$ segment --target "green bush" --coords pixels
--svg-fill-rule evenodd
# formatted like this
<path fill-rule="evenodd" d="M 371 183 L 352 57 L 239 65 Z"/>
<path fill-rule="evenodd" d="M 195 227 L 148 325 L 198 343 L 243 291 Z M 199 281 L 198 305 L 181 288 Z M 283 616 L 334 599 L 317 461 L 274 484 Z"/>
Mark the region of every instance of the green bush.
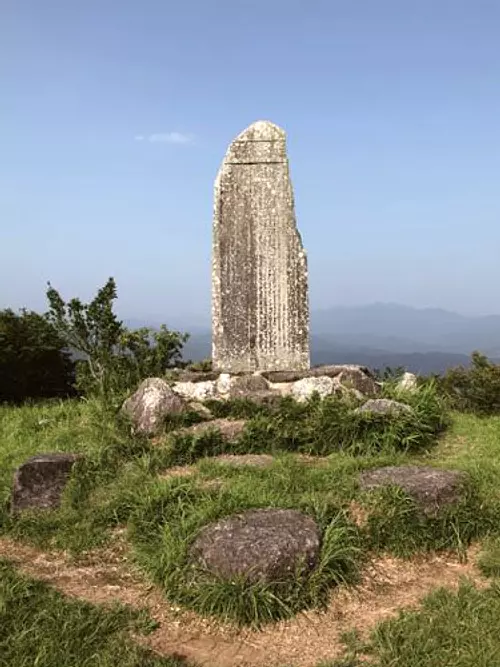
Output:
<path fill-rule="evenodd" d="M 74 396 L 75 368 L 64 340 L 44 316 L 31 311 L 23 310 L 18 315 L 9 309 L 0 311 L 0 401 L 19 403 L 29 399 L 41 399 Z"/>
<path fill-rule="evenodd" d="M 473 352 L 471 359 L 471 365 L 467 368 L 461 366 L 448 370 L 439 382 L 440 389 L 449 401 L 451 406 L 459 411 L 470 412 L 480 415 L 500 414 L 500 365 L 493 363 L 485 356 L 478 352 Z"/>

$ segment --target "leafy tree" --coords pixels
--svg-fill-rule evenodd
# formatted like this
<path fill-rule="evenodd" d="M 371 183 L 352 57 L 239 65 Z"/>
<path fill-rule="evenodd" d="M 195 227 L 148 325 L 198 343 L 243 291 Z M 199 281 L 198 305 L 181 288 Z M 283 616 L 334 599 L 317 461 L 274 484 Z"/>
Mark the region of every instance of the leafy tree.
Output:
<path fill-rule="evenodd" d="M 22 402 L 27 399 L 37 399 L 68 396 L 74 394 L 75 368 L 70 354 L 65 345 L 65 341 L 51 323 L 44 316 L 32 311 L 22 310 L 17 314 L 11 309 L 0 311 L 0 401 Z"/>
<path fill-rule="evenodd" d="M 137 330 L 128 330 L 113 311 L 113 304 L 117 297 L 116 283 L 110 277 L 91 302 L 85 305 L 76 297 L 66 303 L 55 289 L 49 284 L 47 294 L 50 307 L 48 317 L 68 345 L 84 357 L 78 366 L 77 377 L 78 387 L 88 393 L 95 393 L 107 401 L 114 394 L 120 394 L 136 385 L 146 377 L 163 375 L 167 368 L 180 362 L 182 348 L 189 335 L 169 330 L 163 324 L 158 332 L 144 327 Z"/>

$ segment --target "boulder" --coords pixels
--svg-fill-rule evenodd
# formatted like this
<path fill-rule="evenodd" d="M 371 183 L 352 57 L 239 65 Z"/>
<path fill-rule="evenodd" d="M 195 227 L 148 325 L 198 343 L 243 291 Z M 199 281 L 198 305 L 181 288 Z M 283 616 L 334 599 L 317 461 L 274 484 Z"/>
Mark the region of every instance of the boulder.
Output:
<path fill-rule="evenodd" d="M 14 475 L 13 487 L 11 499 L 11 511 L 15 514 L 28 509 L 48 510 L 58 508 L 61 503 L 61 499 L 72 469 L 77 460 L 81 459 L 80 455 L 65 453 L 51 453 L 37 455 L 30 458 L 17 469 Z"/>
<path fill-rule="evenodd" d="M 208 407 L 201 402 L 195 401 L 191 401 L 188 405 L 189 410 L 197 413 L 206 419 L 210 420 L 214 418 L 213 414 Z"/>
<path fill-rule="evenodd" d="M 229 442 L 235 442 L 243 431 L 246 425 L 246 420 L 233 420 L 221 418 L 203 422 L 179 429 L 173 432 L 173 434 L 183 434 L 199 436 L 211 431 L 215 430 L 219 432 L 223 438 Z"/>
<path fill-rule="evenodd" d="M 370 399 L 360 407 L 356 409 L 356 412 L 363 413 L 371 413 L 391 415 L 413 414 L 413 411 L 411 407 L 403 403 L 389 399 L 381 398 L 379 399 Z"/>
<path fill-rule="evenodd" d="M 416 391 L 418 387 L 418 383 L 417 376 L 409 372 L 405 372 L 402 377 L 397 386 L 398 390 L 412 392 Z"/>
<path fill-rule="evenodd" d="M 227 373 L 221 373 L 218 378 L 216 382 L 216 390 L 219 395 L 225 396 L 229 396 L 233 379 L 231 375 Z"/>
<path fill-rule="evenodd" d="M 329 377 L 334 378 L 344 371 L 359 371 L 368 376 L 373 378 L 373 374 L 367 367 L 357 365 L 345 364 L 343 365 L 323 365 L 311 368 L 304 371 L 270 371 L 261 373 L 263 377 L 272 383 L 282 383 L 295 382 L 304 378 L 319 377 Z"/>
<path fill-rule="evenodd" d="M 367 374 L 360 368 L 356 367 L 343 369 L 335 378 L 342 385 L 353 389 L 365 396 L 375 396 L 381 392 L 381 386 L 371 376 Z"/>
<path fill-rule="evenodd" d="M 314 393 L 318 393 L 321 398 L 325 397 L 332 394 L 334 390 L 334 380 L 330 377 L 325 376 L 323 377 L 310 377 L 299 380 L 292 385 L 291 394 L 298 402 L 304 402 L 310 398 Z"/>
<path fill-rule="evenodd" d="M 428 466 L 389 466 L 368 470 L 361 473 L 359 479 L 360 489 L 369 490 L 391 485 L 398 486 L 411 496 L 426 514 L 435 515 L 441 507 L 455 503 L 460 499 L 466 482 L 468 478 L 466 474 L 460 471 L 439 469 Z"/>
<path fill-rule="evenodd" d="M 216 398 L 216 381 L 206 380 L 204 381 L 194 382 L 190 381 L 184 382 L 177 382 L 172 386 L 172 390 L 177 394 L 189 401 L 194 401 L 201 402 L 211 398 Z"/>
<path fill-rule="evenodd" d="M 226 518 L 203 528 L 195 539 L 190 551 L 192 563 L 213 576 L 229 580 L 243 576 L 250 582 L 277 582 L 294 573 L 298 567 L 304 567 L 308 572 L 316 565 L 319 556 L 321 540 L 320 532 L 316 523 L 312 518 L 298 511 L 281 509 L 252 510 Z"/>
<path fill-rule="evenodd" d="M 234 377 L 232 378 L 229 389 L 229 396 L 232 398 L 252 398 L 253 395 L 263 392 L 269 391 L 269 384 L 262 375 L 254 374 L 252 375 L 246 375 Z"/>
<path fill-rule="evenodd" d="M 135 393 L 126 400 L 122 407 L 122 411 L 132 420 L 134 432 L 150 435 L 154 435 L 160 431 L 167 416 L 173 414 L 178 414 L 186 411 L 188 407 L 185 400 L 171 389 L 168 383 L 159 378 L 150 378 L 143 381 Z"/>

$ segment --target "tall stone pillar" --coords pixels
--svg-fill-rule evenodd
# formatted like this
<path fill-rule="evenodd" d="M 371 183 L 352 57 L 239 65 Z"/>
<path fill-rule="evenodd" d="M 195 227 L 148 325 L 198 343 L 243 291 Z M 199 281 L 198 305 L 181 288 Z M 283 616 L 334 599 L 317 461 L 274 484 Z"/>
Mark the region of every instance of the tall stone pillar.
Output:
<path fill-rule="evenodd" d="M 307 259 L 296 225 L 293 192 L 289 174 L 285 132 L 272 123 L 260 121 L 253 124 L 240 134 L 230 145 L 216 179 L 213 232 L 212 281 L 212 357 L 214 369 L 230 373 L 283 370 L 308 370 L 310 365 Z"/>

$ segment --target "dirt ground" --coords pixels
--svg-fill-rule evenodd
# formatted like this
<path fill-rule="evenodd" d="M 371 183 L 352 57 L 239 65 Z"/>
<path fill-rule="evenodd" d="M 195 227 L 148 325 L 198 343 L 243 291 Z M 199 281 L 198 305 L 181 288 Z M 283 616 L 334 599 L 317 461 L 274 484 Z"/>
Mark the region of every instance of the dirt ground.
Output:
<path fill-rule="evenodd" d="M 467 577 L 480 586 L 486 584 L 475 564 L 478 546 L 469 548 L 467 563 L 460 563 L 454 554 L 420 556 L 408 561 L 387 557 L 377 559 L 365 570 L 362 582 L 357 588 L 333 591 L 327 612 L 306 612 L 289 621 L 277 623 L 259 631 L 239 630 L 203 618 L 173 606 L 159 589 L 151 585 L 132 564 L 122 530 L 117 530 L 110 548 L 88 553 L 75 560 L 63 552 L 44 552 L 12 540 L 0 538 L 0 556 L 11 560 L 21 572 L 49 583 L 65 594 L 98 604 L 119 602 L 136 607 L 147 608 L 160 627 L 147 637 L 136 639 L 160 654 L 183 656 L 203 667 L 272 667 L 276 666 L 313 667 L 321 661 L 331 660 L 343 654 L 343 646 L 340 637 L 346 631 L 356 629 L 365 637 L 378 622 L 395 614 L 401 609 L 417 605 L 420 599 L 437 586 L 455 588 L 461 577 Z"/>

